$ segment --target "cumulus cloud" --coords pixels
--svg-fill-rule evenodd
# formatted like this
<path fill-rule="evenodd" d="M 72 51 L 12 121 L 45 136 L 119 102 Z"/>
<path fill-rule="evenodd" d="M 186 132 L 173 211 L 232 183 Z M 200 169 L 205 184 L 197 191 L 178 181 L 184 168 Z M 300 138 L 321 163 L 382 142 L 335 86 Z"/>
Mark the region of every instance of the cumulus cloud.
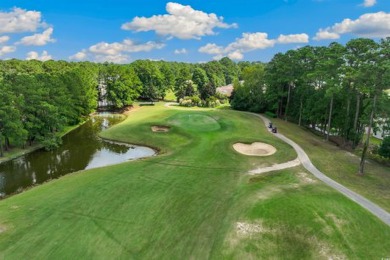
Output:
<path fill-rule="evenodd" d="M 271 47 L 273 47 L 275 43 L 275 40 L 272 40 L 268 39 L 268 34 L 266 33 L 258 32 L 256 33 L 243 33 L 241 38 L 237 38 L 236 41 L 228 45 L 226 49 L 227 52 L 238 50 L 242 52 L 246 52 L 258 49 L 265 49 Z"/>
<path fill-rule="evenodd" d="M 213 43 L 209 43 L 204 46 L 200 47 L 198 51 L 202 53 L 211 54 L 213 55 L 218 54 L 222 54 L 224 52 L 224 48 Z"/>
<path fill-rule="evenodd" d="M 178 54 L 176 55 L 183 54 L 187 54 L 187 50 L 184 48 L 180 49 L 176 49 L 174 52 L 174 54 Z"/>
<path fill-rule="evenodd" d="M 282 34 L 278 37 L 277 42 L 282 44 L 299 43 L 308 43 L 309 41 L 309 37 L 307 34 L 303 33 L 302 34 L 298 34 L 284 35 Z"/>
<path fill-rule="evenodd" d="M 32 32 L 37 30 L 37 28 L 45 26 L 45 23 L 41 21 L 41 13 L 36 11 L 29 11 L 15 7 L 9 12 L 0 12 L 0 33 L 13 33 Z"/>
<path fill-rule="evenodd" d="M 361 15 L 358 19 L 354 20 L 348 19 L 344 19 L 342 22 L 334 24 L 333 26 L 322 29 L 319 30 L 316 35 L 313 39 L 317 40 L 332 39 L 338 39 L 343 34 L 351 34 L 356 35 L 360 37 L 377 38 L 384 38 L 390 36 L 390 13 L 380 12 L 375 13 L 369 13 Z"/>
<path fill-rule="evenodd" d="M 45 51 L 43 51 L 40 56 L 39 53 L 34 51 L 30 51 L 32 52 L 28 52 L 27 55 L 26 60 L 37 60 L 44 61 L 51 60 L 52 58 L 52 56 L 47 53 L 49 52 Z"/>
<path fill-rule="evenodd" d="M 129 62 L 130 60 L 130 56 L 123 54 L 118 54 L 114 55 L 96 55 L 94 59 L 94 61 L 99 62 L 109 62 L 116 63 L 120 64 Z"/>
<path fill-rule="evenodd" d="M 244 58 L 243 54 L 239 51 L 235 51 L 233 52 L 228 54 L 228 57 L 233 60 L 242 60 Z"/>
<path fill-rule="evenodd" d="M 117 55 L 123 52 L 146 52 L 150 51 L 154 49 L 159 49 L 163 48 L 166 44 L 149 41 L 145 43 L 139 44 L 134 42 L 134 41 L 127 39 L 120 43 L 118 42 L 111 43 L 101 42 L 97 44 L 90 47 L 89 46 L 89 51 L 92 53 L 106 55 Z"/>
<path fill-rule="evenodd" d="M 1 47 L 0 48 L 0 56 L 2 56 L 6 54 L 11 53 L 16 51 L 16 47 L 12 46 L 3 46 Z"/>
<path fill-rule="evenodd" d="M 51 42 L 52 43 L 56 41 L 55 39 L 51 38 L 51 36 L 53 32 L 53 28 L 49 28 L 44 31 L 44 32 L 36 34 L 29 36 L 23 37 L 17 44 L 27 45 L 42 46 L 47 44 Z"/>
<path fill-rule="evenodd" d="M 175 37 L 181 39 L 199 39 L 203 36 L 208 35 L 215 35 L 214 28 L 236 28 L 238 24 L 228 24 L 223 22 L 223 17 L 219 17 L 213 13 L 208 14 L 202 11 L 195 10 L 190 5 L 182 5 L 177 3 L 169 2 L 166 6 L 166 10 L 168 14 L 160 15 L 155 15 L 151 17 L 136 17 L 130 22 L 123 24 L 121 28 L 125 30 L 131 30 L 139 32 L 146 31 L 154 31 L 159 35 L 171 37 Z"/>
<path fill-rule="evenodd" d="M 335 39 L 339 39 L 340 37 L 341 36 L 337 33 L 331 32 L 325 29 L 320 29 L 316 34 L 316 36 L 312 39 L 316 40 Z"/>
<path fill-rule="evenodd" d="M 227 56 L 234 60 L 242 60 L 244 57 L 244 53 L 256 50 L 264 49 L 273 47 L 276 44 L 306 43 L 309 41 L 309 36 L 306 34 L 301 34 L 281 35 L 276 39 L 269 39 L 267 33 L 259 32 L 255 33 L 243 33 L 241 38 L 237 38 L 236 40 L 225 47 L 217 45 L 213 43 L 209 43 L 203 46 L 198 49 L 199 52 L 214 55 L 214 59 L 218 60 L 225 56 Z"/>
<path fill-rule="evenodd" d="M 81 61 L 86 59 L 87 57 L 87 51 L 85 50 L 81 50 L 83 51 L 78 52 L 75 54 L 69 57 L 70 60 L 74 60 Z"/>
<path fill-rule="evenodd" d="M 365 7 L 370 7 L 374 6 L 377 2 L 376 0 L 364 0 L 364 3 L 362 5 Z"/>
<path fill-rule="evenodd" d="M 2 44 L 8 41 L 9 41 L 10 37 L 8 36 L 1 36 L 0 39 L 0 44 Z"/>
<path fill-rule="evenodd" d="M 122 42 L 112 42 L 114 43 L 101 42 L 91 46 L 87 49 L 85 49 L 69 57 L 69 59 L 74 60 L 84 60 L 89 59 L 98 62 L 106 62 L 123 63 L 127 62 L 131 59 L 126 53 L 144 52 L 148 52 L 154 49 L 159 49 L 163 48 L 166 44 L 150 41 L 143 43 L 137 43 L 129 39 L 126 39 Z"/>

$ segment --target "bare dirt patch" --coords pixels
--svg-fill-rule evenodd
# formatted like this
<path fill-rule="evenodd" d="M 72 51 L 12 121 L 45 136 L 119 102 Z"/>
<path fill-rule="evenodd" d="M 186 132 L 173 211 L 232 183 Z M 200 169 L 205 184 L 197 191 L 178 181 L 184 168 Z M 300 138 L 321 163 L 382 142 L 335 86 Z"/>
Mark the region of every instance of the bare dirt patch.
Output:
<path fill-rule="evenodd" d="M 339 218 L 335 215 L 330 213 L 325 216 L 330 219 L 331 219 L 339 230 L 342 230 L 343 226 L 348 223 L 346 222 L 348 221 Z"/>
<path fill-rule="evenodd" d="M 299 164 L 300 166 L 300 161 L 297 157 L 297 159 L 283 163 L 279 164 L 275 164 L 271 166 L 262 168 L 258 168 L 250 171 L 247 173 L 251 175 L 256 175 L 268 172 L 273 171 L 281 170 L 298 166 Z"/>
<path fill-rule="evenodd" d="M 234 143 L 233 148 L 239 153 L 250 156 L 268 156 L 273 154 L 276 152 L 276 148 L 268 144 L 263 143 L 259 142 L 255 142 L 251 144 L 238 143 Z"/>
<path fill-rule="evenodd" d="M 7 230 L 6 226 L 5 226 L 1 224 L 0 225 L 0 234 L 6 231 Z"/>
<path fill-rule="evenodd" d="M 153 132 L 167 132 L 171 129 L 170 128 L 169 126 L 161 126 L 155 125 L 157 126 L 152 126 L 151 129 Z"/>
<path fill-rule="evenodd" d="M 266 228 L 265 229 L 261 223 L 251 223 L 241 222 L 237 222 L 236 225 L 236 230 L 238 234 L 243 235 L 250 235 L 258 233 L 263 233 L 268 231 Z"/>
<path fill-rule="evenodd" d="M 300 181 L 305 184 L 310 184 L 315 183 L 318 181 L 316 180 L 315 179 L 310 177 L 307 173 L 303 172 L 299 172 L 297 175 Z"/>

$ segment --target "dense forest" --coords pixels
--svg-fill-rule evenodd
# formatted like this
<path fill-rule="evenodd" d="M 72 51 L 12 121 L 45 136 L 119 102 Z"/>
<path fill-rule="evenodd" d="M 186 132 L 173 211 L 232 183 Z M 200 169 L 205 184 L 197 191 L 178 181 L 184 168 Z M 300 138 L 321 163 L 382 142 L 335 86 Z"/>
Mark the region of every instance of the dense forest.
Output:
<path fill-rule="evenodd" d="M 239 74 L 239 66 L 226 57 L 218 61 L 213 61 L 202 64 L 196 64 L 143 60 L 138 60 L 130 64 L 120 65 L 106 63 L 102 64 L 87 62 L 45 61 L 30 60 L 22 61 L 16 59 L 0 61 L 0 157 L 13 146 L 23 147 L 38 142 L 44 145 L 48 149 L 54 148 L 60 144 L 61 140 L 60 135 L 65 126 L 75 125 L 83 121 L 93 112 L 97 109 L 99 103 L 107 104 L 113 109 L 119 109 L 131 105 L 136 99 L 149 100 L 156 100 L 163 99 L 168 91 L 174 91 L 178 101 L 183 101 L 185 97 L 199 97 L 199 103 L 208 100 L 216 95 L 216 87 L 232 83 Z"/>
<path fill-rule="evenodd" d="M 198 64 L 143 60 L 123 65 L 104 63 L 54 61 L 20 60 L 5 60 L 0 62 L 0 156 L 13 146 L 24 146 L 39 142 L 49 149 L 57 146 L 61 141 L 60 134 L 65 126 L 75 125 L 85 120 L 102 103 L 116 109 L 132 105 L 135 100 L 159 100 L 164 99 L 168 91 L 174 92 L 179 103 L 185 106 L 216 106 L 227 101 L 225 96 L 216 92 L 217 87 L 233 83 L 234 89 L 230 102 L 233 109 L 267 113 L 323 132 L 327 139 L 337 136 L 341 145 L 354 148 L 361 143 L 366 126 L 372 132 L 380 119 L 382 126 L 389 126 L 390 110 L 389 96 L 384 91 L 390 87 L 390 37 L 379 42 L 368 39 L 353 39 L 344 46 L 338 43 L 332 43 L 327 47 L 316 47 L 308 46 L 276 54 L 270 62 L 266 64 L 255 62 L 235 62 L 225 57 L 218 61 Z M 364 150 L 368 148 L 368 143 L 364 143 Z"/>

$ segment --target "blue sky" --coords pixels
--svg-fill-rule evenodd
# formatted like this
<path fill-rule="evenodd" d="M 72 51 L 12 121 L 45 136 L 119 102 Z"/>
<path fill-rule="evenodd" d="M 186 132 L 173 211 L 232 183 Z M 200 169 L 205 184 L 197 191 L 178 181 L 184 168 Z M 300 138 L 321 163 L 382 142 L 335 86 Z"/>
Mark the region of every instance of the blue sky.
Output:
<path fill-rule="evenodd" d="M 377 39 L 390 36 L 390 0 L 216 0 L 198 1 L 116 0 L 104 1 L 76 0 L 2 0 L 0 6 L 0 59 L 18 58 L 23 59 L 87 60 L 100 62 L 107 61 L 125 63 L 140 59 L 145 59 L 192 62 L 203 62 L 227 56 L 234 60 L 269 61 L 275 53 L 307 45 L 327 45 L 334 40 L 345 44 L 350 38 L 365 37 Z"/>

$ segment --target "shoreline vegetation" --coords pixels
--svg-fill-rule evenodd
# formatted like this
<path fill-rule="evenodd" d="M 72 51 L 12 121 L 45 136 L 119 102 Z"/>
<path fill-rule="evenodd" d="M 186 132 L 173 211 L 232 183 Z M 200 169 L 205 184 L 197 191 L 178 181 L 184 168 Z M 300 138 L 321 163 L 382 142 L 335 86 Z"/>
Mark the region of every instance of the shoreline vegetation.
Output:
<path fill-rule="evenodd" d="M 135 158 L 137 159 L 128 158 L 126 161 L 142 160 L 151 157 L 159 155 L 160 151 L 158 148 L 148 146 L 144 144 L 140 143 L 134 144 L 136 143 L 121 142 L 114 139 L 106 138 L 102 137 L 100 133 L 96 135 L 100 139 L 105 142 L 113 144 L 122 145 L 135 150 L 137 146 L 141 146 L 153 150 L 154 154 L 150 156 Z M 59 179 L 67 175 L 79 172 L 87 169 L 82 169 L 80 170 L 76 170 L 54 178 L 50 178 L 45 181 L 40 183 L 34 184 L 24 187 L 19 187 L 17 191 L 0 196 L 0 201 L 24 192 L 33 188 L 52 181 L 56 179 Z M 124 121 L 127 117 L 129 113 L 134 111 L 137 107 L 133 106 L 122 110 L 122 113 L 114 112 L 104 111 L 103 115 L 107 115 L 108 112 L 111 115 L 120 116 L 122 119 L 122 121 L 110 127 L 103 130 L 103 132 L 114 126 Z M 100 112 L 96 112 L 91 114 L 89 118 L 77 125 L 68 127 L 61 133 L 61 137 L 64 137 L 68 134 L 82 126 L 94 117 L 99 116 Z M 40 149 L 44 149 L 44 145 L 37 145 L 31 149 L 25 149 L 15 154 L 14 158 L 5 158 L 8 159 L 0 163 L 0 165 L 8 161 L 36 151 Z M 117 164 L 123 163 L 123 161 L 116 163 L 109 163 L 95 168 L 111 166 Z M 92 169 L 94 168 L 87 168 Z"/>
<path fill-rule="evenodd" d="M 31 146 L 26 145 L 26 148 L 15 147 L 11 147 L 9 151 L 4 151 L 4 153 L 2 157 L 0 157 L 0 164 L 17 158 L 33 152 L 40 149 L 44 149 L 44 145 L 43 145 L 39 143 L 36 143 Z M 125 120 L 128 115 L 132 112 L 139 108 L 138 104 L 137 105 L 129 106 L 120 110 L 112 111 L 108 110 L 99 112 L 100 111 L 96 111 L 90 114 L 89 117 L 78 124 L 71 126 L 66 126 L 62 132 L 59 135 L 61 138 L 84 124 L 94 116 L 97 115 L 102 112 L 103 113 L 107 112 L 112 113 L 110 112 L 119 114 L 123 116 Z M 107 139 L 109 141 L 113 141 L 108 139 Z"/>
<path fill-rule="evenodd" d="M 13 147 L 8 151 L 4 151 L 4 156 L 0 158 L 0 164 L 4 163 L 5 162 L 13 160 L 25 155 L 41 149 L 44 149 L 44 145 L 37 143 L 36 143 L 31 146 L 25 145 L 28 146 L 24 149 L 19 147 Z M 61 139 L 63 137 L 72 131 L 83 125 L 88 119 L 76 125 L 72 126 L 67 126 L 60 134 Z"/>

